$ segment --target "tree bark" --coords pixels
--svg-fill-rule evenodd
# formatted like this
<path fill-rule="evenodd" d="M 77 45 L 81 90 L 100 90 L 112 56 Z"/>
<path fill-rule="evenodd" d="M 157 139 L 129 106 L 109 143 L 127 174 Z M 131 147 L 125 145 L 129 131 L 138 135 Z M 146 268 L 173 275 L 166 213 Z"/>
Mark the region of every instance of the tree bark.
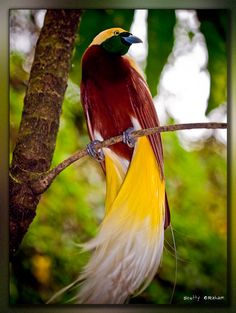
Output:
<path fill-rule="evenodd" d="M 36 47 L 34 60 L 32 66 L 26 94 L 24 100 L 24 105 L 20 127 L 10 170 L 9 185 L 9 200 L 10 238 L 9 242 L 10 246 L 10 260 L 14 256 L 30 224 L 33 220 L 36 214 L 36 208 L 41 196 L 34 193 L 30 186 L 30 182 L 43 173 L 49 170 L 54 152 L 64 94 L 66 89 L 72 54 L 77 28 L 80 21 L 81 10 L 48 10 L 45 17 L 44 25 L 41 31 Z"/>

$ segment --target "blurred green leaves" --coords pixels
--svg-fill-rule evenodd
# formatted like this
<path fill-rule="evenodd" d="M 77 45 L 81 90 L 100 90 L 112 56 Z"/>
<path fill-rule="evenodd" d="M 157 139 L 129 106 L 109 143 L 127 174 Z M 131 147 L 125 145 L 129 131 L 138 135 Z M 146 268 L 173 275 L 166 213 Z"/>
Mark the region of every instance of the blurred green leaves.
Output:
<path fill-rule="evenodd" d="M 226 44 L 227 26 L 227 22 L 229 18 L 229 13 L 225 10 L 198 10 L 197 13 L 201 23 L 200 28 L 205 37 L 206 42 L 208 50 L 208 68 L 210 75 L 211 79 L 211 83 L 210 96 L 208 102 L 207 114 L 208 113 L 221 104 L 225 103 L 227 99 L 227 57 Z"/>
<path fill-rule="evenodd" d="M 161 73 L 163 69 L 172 50 L 174 41 L 174 34 L 173 32 L 176 21 L 175 14 L 175 10 L 149 10 L 148 13 L 147 25 L 148 27 L 148 54 L 146 70 L 147 82 L 153 97 L 157 94 L 157 86 L 159 82 Z"/>

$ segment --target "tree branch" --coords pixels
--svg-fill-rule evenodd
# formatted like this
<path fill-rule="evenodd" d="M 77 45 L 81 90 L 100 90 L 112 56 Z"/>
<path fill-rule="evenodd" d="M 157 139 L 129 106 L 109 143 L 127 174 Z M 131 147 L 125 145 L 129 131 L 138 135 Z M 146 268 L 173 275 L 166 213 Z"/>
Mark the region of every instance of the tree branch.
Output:
<path fill-rule="evenodd" d="M 88 154 L 86 147 L 85 149 L 77 152 L 46 173 L 31 182 L 30 185 L 31 188 L 35 194 L 42 194 L 51 184 L 58 174 L 62 172 L 66 168 L 70 165 Z M 131 133 L 131 137 L 136 138 L 151 135 L 155 133 L 168 132 L 181 130 L 194 129 L 222 129 L 227 128 L 227 123 L 190 123 L 186 124 L 178 124 L 174 125 L 162 126 L 134 131 Z M 101 148 L 107 147 L 113 145 L 122 141 L 123 139 L 122 134 L 117 136 L 113 137 L 98 143 L 95 146 L 97 150 Z"/>

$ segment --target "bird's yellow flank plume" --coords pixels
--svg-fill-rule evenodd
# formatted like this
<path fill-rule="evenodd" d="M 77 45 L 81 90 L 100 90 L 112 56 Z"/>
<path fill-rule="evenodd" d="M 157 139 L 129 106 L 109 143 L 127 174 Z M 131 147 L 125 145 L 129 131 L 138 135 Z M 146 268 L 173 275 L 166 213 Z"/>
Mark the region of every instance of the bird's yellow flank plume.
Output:
<path fill-rule="evenodd" d="M 126 173 L 125 167 L 116 155 L 108 148 L 104 149 L 105 154 L 107 186 L 106 207 L 105 216 L 100 228 L 99 232 L 95 238 L 84 245 L 85 250 L 90 250 L 94 249 L 92 256 L 80 278 L 86 281 L 82 284 L 78 299 L 78 303 L 124 303 L 129 295 L 135 295 L 145 289 L 153 278 L 159 266 L 163 249 L 164 232 L 165 184 L 163 179 L 161 179 L 159 168 L 153 151 L 149 141 L 146 137 L 138 138 L 134 151 L 132 159 Z"/>

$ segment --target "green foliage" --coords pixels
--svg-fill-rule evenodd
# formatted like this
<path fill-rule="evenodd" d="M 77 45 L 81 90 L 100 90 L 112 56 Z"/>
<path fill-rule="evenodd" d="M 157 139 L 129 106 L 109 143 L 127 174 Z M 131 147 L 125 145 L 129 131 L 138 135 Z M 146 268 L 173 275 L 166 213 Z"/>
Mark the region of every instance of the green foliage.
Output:
<path fill-rule="evenodd" d="M 173 303 L 184 304 L 196 304 L 184 300 L 184 296 L 201 295 L 201 303 L 207 303 L 202 297 L 210 295 L 226 296 L 226 271 L 227 267 L 226 256 L 226 148 L 213 138 L 202 144 L 199 150 L 187 151 L 182 148 L 176 133 L 166 133 L 162 135 L 165 161 L 165 171 L 167 191 L 171 213 L 171 221 L 176 242 L 177 268 L 176 290 L 173 299 Z M 45 303 L 54 293 L 74 281 L 89 257 L 88 253 L 82 253 L 77 245 L 87 241 L 95 235 L 103 215 L 105 192 L 105 183 L 104 176 L 98 164 L 88 158 L 84 158 L 68 168 L 60 174 L 49 189 L 43 194 L 37 209 L 37 215 L 30 227 L 23 241 L 20 249 L 11 267 L 10 300 L 11 304 L 36 304 Z M 77 150 L 83 148 L 89 140 L 80 101 L 79 78 L 81 55 L 96 34 L 107 27 L 120 26 L 128 30 L 133 19 L 133 10 L 87 10 L 83 15 L 72 63 L 71 73 L 63 105 L 63 109 L 52 166 L 56 165 Z M 147 60 L 147 77 L 153 93 L 155 93 L 160 74 L 173 44 L 172 29 L 175 23 L 174 12 L 170 10 L 160 11 L 150 10 L 148 20 L 149 52 Z M 162 264 L 155 279 L 140 297 L 131 299 L 131 303 L 143 303 L 164 304 L 169 303 L 175 281 L 175 251 L 171 232 L 169 228 L 165 234 L 165 246 Z M 21 116 L 25 86 L 24 82 L 29 75 L 23 70 L 25 57 L 13 52 L 10 58 L 10 150 L 14 147 Z M 61 297 L 60 301 L 66 303 L 76 292 L 76 288 Z M 222 88 L 219 84 L 212 88 Z M 217 49 L 215 45 L 208 49 Z M 209 58 L 213 52 L 209 50 Z"/>
<path fill-rule="evenodd" d="M 211 78 L 211 83 L 210 96 L 208 101 L 208 105 L 207 112 L 208 113 L 215 108 L 220 104 L 226 102 L 227 96 L 227 54 L 225 41 L 226 41 L 227 24 L 228 14 L 226 10 L 198 10 L 198 14 L 201 24 L 200 28 L 205 37 L 206 42 L 208 50 L 208 68 Z"/>
<path fill-rule="evenodd" d="M 176 21 L 175 14 L 175 10 L 149 10 L 147 24 L 148 22 L 148 54 L 146 72 L 147 78 L 147 82 L 153 97 L 157 94 L 157 86 L 159 82 L 161 73 L 167 61 L 169 54 L 171 53 L 174 41 L 174 36 L 173 31 Z"/>
<path fill-rule="evenodd" d="M 172 214 L 172 223 L 174 230 L 178 255 L 181 259 L 178 262 L 178 272 L 177 285 L 177 289 L 182 289 L 185 295 L 199 294 L 200 295 L 221 295 L 226 296 L 226 212 L 227 208 L 226 197 L 226 154 L 225 147 L 218 144 L 213 140 L 206 142 L 204 148 L 190 153 L 183 150 L 177 143 L 177 139 L 175 135 L 169 135 L 165 134 L 164 138 L 165 146 L 165 166 L 167 178 L 171 175 L 171 179 L 167 179 L 167 187 Z M 176 294 L 175 301 L 180 303 L 182 294 Z"/>

